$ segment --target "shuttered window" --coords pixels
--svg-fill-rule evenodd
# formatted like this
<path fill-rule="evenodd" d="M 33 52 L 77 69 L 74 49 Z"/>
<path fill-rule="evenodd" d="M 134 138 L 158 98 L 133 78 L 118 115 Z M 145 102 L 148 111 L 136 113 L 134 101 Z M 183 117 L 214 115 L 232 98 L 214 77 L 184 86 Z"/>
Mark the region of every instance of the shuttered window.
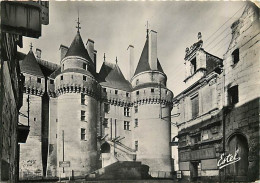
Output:
<path fill-rule="evenodd" d="M 196 96 L 192 98 L 191 97 L 192 109 L 192 119 L 197 117 L 199 114 L 199 102 L 198 95 Z"/>

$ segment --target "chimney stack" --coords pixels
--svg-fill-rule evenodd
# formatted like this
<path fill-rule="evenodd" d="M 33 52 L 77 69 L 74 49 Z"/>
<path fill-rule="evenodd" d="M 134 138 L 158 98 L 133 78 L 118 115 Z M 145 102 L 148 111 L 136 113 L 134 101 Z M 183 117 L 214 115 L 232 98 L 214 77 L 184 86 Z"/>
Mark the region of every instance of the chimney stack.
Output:
<path fill-rule="evenodd" d="M 37 48 L 36 49 L 36 58 L 40 58 L 39 59 L 41 58 L 41 49 Z"/>
<path fill-rule="evenodd" d="M 94 50 L 94 62 L 95 72 L 96 74 L 96 60 L 97 52 L 98 51 Z"/>
<path fill-rule="evenodd" d="M 89 38 L 86 44 L 86 47 L 89 55 L 93 63 L 95 62 L 94 59 L 94 41 L 90 39 Z"/>
<path fill-rule="evenodd" d="M 62 61 L 66 54 L 68 50 L 68 47 L 61 44 L 60 46 L 61 54 L 61 61 Z"/>
<path fill-rule="evenodd" d="M 129 69 L 128 67 L 129 71 L 128 78 L 126 78 L 130 81 L 134 74 L 134 46 L 130 45 L 129 45 L 127 49 L 128 51 L 129 49 Z"/>
<path fill-rule="evenodd" d="M 151 70 L 157 70 L 157 32 L 152 30 L 150 31 L 149 40 L 149 53 L 148 57 L 149 63 Z"/>

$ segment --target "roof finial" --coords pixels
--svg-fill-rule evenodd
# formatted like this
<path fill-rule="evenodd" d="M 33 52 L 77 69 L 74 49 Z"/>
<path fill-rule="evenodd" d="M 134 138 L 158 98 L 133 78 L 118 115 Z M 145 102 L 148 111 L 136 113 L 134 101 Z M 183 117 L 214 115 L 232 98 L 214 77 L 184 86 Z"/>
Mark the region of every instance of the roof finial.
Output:
<path fill-rule="evenodd" d="M 77 24 L 76 29 L 77 27 L 77 31 L 79 34 L 79 30 L 82 28 L 78 25 L 80 25 L 79 16 L 79 9 L 78 12 L 78 17 Z"/>
<path fill-rule="evenodd" d="M 30 46 L 30 51 L 32 51 L 32 48 L 33 46 L 31 41 Z"/>
<path fill-rule="evenodd" d="M 104 59 L 104 63 L 106 58 L 105 53 L 104 52 L 104 58 L 103 56 Z"/>
<path fill-rule="evenodd" d="M 146 28 L 147 34 L 146 38 L 148 38 L 149 28 L 149 22 L 147 20 Z"/>
<path fill-rule="evenodd" d="M 117 56 L 116 58 L 116 65 L 118 63 Z"/>

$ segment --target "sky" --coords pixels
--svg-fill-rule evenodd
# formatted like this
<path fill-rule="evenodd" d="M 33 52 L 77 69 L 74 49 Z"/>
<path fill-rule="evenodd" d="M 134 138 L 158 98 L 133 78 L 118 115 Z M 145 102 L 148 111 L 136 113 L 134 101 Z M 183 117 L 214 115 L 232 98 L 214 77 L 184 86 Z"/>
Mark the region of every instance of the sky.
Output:
<path fill-rule="evenodd" d="M 69 47 L 77 32 L 76 25 L 79 10 L 80 23 L 81 28 L 80 32 L 84 43 L 89 39 L 94 40 L 97 53 L 97 71 L 98 73 L 103 61 L 103 55 L 106 54 L 106 61 L 114 63 L 117 56 L 118 64 L 125 76 L 128 74 L 128 70 L 129 54 L 127 49 L 130 44 L 134 46 L 135 69 L 139 60 L 146 38 L 146 25 L 148 20 L 149 28 L 157 32 L 157 54 L 163 69 L 168 78 L 167 87 L 174 92 L 175 96 L 185 89 L 185 84 L 183 81 L 185 78 L 184 56 L 186 47 L 190 47 L 194 43 L 198 41 L 197 36 L 198 32 L 202 32 L 203 47 L 206 51 L 221 58 L 226 51 L 231 38 L 231 24 L 239 18 L 243 12 L 246 2 L 242 1 L 228 1 L 208 2 L 202 1 L 198 2 L 192 1 L 129 1 L 122 2 L 116 1 L 112 2 L 98 1 L 94 2 L 80 1 L 76 2 L 70 1 L 65 2 L 51 1 L 49 5 L 49 25 L 42 25 L 42 35 L 39 39 L 25 38 L 23 48 L 18 50 L 24 53 L 28 53 L 32 42 L 34 52 L 36 48 L 42 49 L 42 59 L 58 64 L 60 63 L 60 52 L 59 48 L 61 44 L 65 45 Z"/>

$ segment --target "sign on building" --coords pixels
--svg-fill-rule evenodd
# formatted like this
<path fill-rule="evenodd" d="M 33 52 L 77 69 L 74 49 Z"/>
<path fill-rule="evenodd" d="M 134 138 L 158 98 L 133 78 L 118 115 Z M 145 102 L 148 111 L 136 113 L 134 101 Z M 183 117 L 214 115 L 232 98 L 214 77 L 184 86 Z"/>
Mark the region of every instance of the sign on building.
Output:
<path fill-rule="evenodd" d="M 59 167 L 70 167 L 70 161 L 59 161 Z"/>

